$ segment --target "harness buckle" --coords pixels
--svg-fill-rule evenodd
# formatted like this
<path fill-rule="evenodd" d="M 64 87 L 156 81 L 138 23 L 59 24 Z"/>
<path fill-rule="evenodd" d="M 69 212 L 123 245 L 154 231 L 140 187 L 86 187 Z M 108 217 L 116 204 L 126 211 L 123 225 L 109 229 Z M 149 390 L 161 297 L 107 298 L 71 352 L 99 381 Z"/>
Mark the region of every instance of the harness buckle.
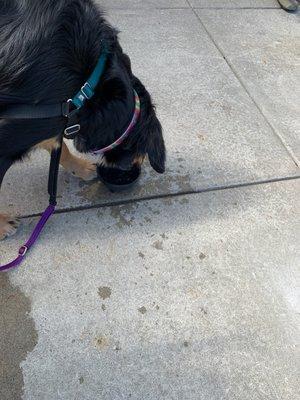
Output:
<path fill-rule="evenodd" d="M 93 89 L 87 81 L 81 88 L 81 92 L 85 98 L 85 99 L 89 100 L 93 97 L 94 93 L 94 91 Z"/>
<path fill-rule="evenodd" d="M 28 250 L 28 247 L 24 245 L 25 246 L 22 246 L 19 250 L 19 256 L 24 257 L 26 254 Z"/>
<path fill-rule="evenodd" d="M 66 128 L 64 132 L 64 137 L 67 139 L 74 139 L 76 135 L 80 130 L 81 127 L 80 124 L 76 124 Z"/>

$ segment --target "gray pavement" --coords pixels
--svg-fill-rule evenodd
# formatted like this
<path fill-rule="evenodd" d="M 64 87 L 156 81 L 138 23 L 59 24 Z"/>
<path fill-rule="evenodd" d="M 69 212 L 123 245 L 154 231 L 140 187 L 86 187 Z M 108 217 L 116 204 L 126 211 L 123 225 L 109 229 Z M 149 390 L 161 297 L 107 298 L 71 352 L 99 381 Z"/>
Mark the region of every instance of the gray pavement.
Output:
<path fill-rule="evenodd" d="M 0 400 L 7 400 L 124 400 L 299 400 L 299 252 L 299 115 L 299 34 L 299 15 L 290 15 L 279 9 L 276 1 L 165 0 L 103 1 L 110 20 L 121 29 L 121 42 L 132 58 L 135 72 L 145 81 L 153 94 L 164 129 L 168 150 L 168 169 L 164 177 L 156 176 L 146 164 L 142 182 L 133 192 L 113 196 L 97 182 L 83 183 L 61 171 L 59 187 L 61 213 L 51 220 L 39 242 L 20 269 L 0 276 Z M 17 165 L 8 175 L 0 195 L 1 211 L 19 212 L 23 217 L 41 212 L 47 203 L 45 190 L 48 164 L 47 154 L 35 153 L 26 165 Z M 0 263 L 11 259 L 19 246 L 28 236 L 36 221 L 35 217 L 27 217 L 16 237 L 0 243 Z"/>
<path fill-rule="evenodd" d="M 208 8 L 217 9 L 215 8 L 224 9 L 253 9 L 276 8 L 280 8 L 279 4 L 278 4 L 277 0 L 188 0 L 187 3 L 194 7 L 199 8 Z"/>

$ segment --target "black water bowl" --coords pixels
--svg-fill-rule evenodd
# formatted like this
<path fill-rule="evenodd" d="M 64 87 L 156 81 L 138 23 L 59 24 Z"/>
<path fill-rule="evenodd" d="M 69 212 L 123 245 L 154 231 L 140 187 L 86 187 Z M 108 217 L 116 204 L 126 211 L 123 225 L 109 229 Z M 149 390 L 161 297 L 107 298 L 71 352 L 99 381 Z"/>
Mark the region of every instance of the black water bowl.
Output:
<path fill-rule="evenodd" d="M 114 192 L 118 192 L 132 189 L 134 185 L 138 182 L 141 174 L 141 166 L 134 165 L 131 169 L 126 171 L 115 168 L 111 168 L 102 166 L 98 166 L 97 170 L 98 174 L 98 177 L 102 183 L 106 185 L 110 191 Z"/>

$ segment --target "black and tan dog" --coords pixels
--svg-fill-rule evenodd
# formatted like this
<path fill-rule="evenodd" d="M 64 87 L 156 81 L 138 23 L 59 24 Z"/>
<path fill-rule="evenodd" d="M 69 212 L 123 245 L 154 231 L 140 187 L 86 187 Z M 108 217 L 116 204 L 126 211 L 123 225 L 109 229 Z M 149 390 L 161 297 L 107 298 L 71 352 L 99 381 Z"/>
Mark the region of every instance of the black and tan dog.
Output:
<path fill-rule="evenodd" d="M 137 92 L 141 101 L 141 115 L 131 135 L 117 148 L 105 155 L 104 163 L 124 169 L 129 168 L 135 163 L 141 163 L 148 154 L 150 163 L 157 172 L 163 173 L 165 162 L 165 147 L 161 127 L 149 94 L 143 85 L 132 73 L 130 59 L 123 51 L 119 43 L 117 31 L 106 22 L 102 13 L 91 0 L 0 0 L 0 108 L 22 100 L 36 104 L 62 102 L 76 94 L 93 70 L 104 46 L 108 52 L 108 58 L 102 79 L 93 98 L 79 113 L 81 130 L 75 140 L 76 149 L 82 153 L 104 147 L 115 141 L 122 133 L 130 120 L 135 106 L 134 102 L 133 89 Z M 65 122 L 62 117 L 48 119 L 22 120 L 0 119 L 0 185 L 7 169 L 15 162 L 19 161 L 34 148 L 43 148 L 50 151 L 58 145 L 58 135 L 62 132 Z M 82 179 L 89 180 L 95 176 L 95 167 L 91 162 L 72 155 L 63 143 L 61 163 L 65 169 Z M 18 225 L 18 219 L 0 213 L 0 240 L 14 233 Z"/>

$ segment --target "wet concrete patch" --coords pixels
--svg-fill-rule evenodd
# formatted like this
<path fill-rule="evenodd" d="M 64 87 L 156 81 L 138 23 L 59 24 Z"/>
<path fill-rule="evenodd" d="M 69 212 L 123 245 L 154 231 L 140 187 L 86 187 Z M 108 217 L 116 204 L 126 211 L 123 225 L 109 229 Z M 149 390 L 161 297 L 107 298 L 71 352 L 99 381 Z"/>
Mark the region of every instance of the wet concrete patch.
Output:
<path fill-rule="evenodd" d="M 101 299 L 105 300 L 109 298 L 110 298 L 112 292 L 111 288 L 107 287 L 101 287 L 98 289 L 98 293 Z"/>
<path fill-rule="evenodd" d="M 111 215 L 114 219 L 116 222 L 117 226 L 121 229 L 125 227 L 130 227 L 133 225 L 135 218 L 133 215 L 131 215 L 136 206 L 134 205 L 136 204 L 128 204 L 116 207 L 111 207 L 110 211 Z"/>
<path fill-rule="evenodd" d="M 158 250 L 163 250 L 163 243 L 161 241 L 157 241 L 153 243 L 152 246 L 153 247 Z"/>
<path fill-rule="evenodd" d="M 33 350 L 37 343 L 38 337 L 35 327 L 34 322 L 29 315 L 31 307 L 29 299 L 17 288 L 13 287 L 9 281 L 7 274 L 1 274 L 0 277 L 0 366 L 0 399 L 11 400 L 18 400 L 22 398 L 24 381 L 20 363 L 26 358 L 27 354 Z"/>
<path fill-rule="evenodd" d="M 99 350 L 103 350 L 108 347 L 109 343 L 109 339 L 103 336 L 100 336 L 95 338 L 94 343 L 95 347 Z"/>
<path fill-rule="evenodd" d="M 194 185 L 192 183 L 192 178 L 189 174 L 175 168 L 166 168 L 166 175 L 159 175 L 153 172 L 147 162 L 143 170 L 143 174 L 140 183 L 131 190 L 119 193 L 112 193 L 100 182 L 96 180 L 89 182 L 79 182 L 79 191 L 76 192 L 76 196 L 85 204 L 102 204 L 137 198 L 142 198 L 155 195 L 160 195 L 172 193 L 191 191 L 195 189 Z"/>
<path fill-rule="evenodd" d="M 145 306 L 143 306 L 139 308 L 138 311 L 142 314 L 146 314 L 147 310 Z"/>

